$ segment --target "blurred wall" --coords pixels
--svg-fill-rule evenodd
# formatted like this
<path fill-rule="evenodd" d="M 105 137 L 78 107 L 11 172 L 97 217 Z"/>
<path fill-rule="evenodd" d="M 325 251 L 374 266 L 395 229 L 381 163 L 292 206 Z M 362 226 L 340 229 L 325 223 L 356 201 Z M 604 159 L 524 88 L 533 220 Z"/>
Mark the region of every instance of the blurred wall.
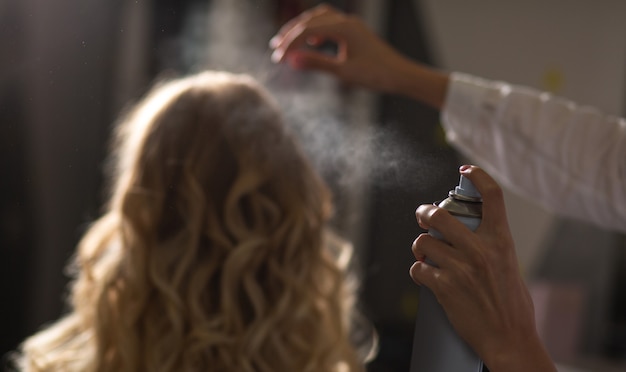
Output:
<path fill-rule="evenodd" d="M 1 126 L 8 162 L 3 163 L 2 194 L 2 251 L 6 258 L 1 264 L 10 266 L 1 273 L 5 299 L 2 308 L 6 330 L 2 334 L 2 352 L 15 347 L 18 340 L 60 314 L 62 306 L 65 280 L 62 269 L 67 261 L 86 222 L 97 213 L 99 201 L 100 167 L 106 130 L 111 118 L 110 105 L 113 48 L 116 43 L 109 30 L 117 28 L 117 2 L 105 1 L 66 1 L 62 3 L 31 0 L 17 2 L 3 2 L 0 14 L 3 29 L 0 47 L 2 51 Z"/>
<path fill-rule="evenodd" d="M 0 3 L 1 51 L 0 100 L 2 171 L 7 177 L 0 178 L 0 247 L 3 269 L 0 273 L 4 299 L 1 313 L 7 321 L 3 322 L 0 353 L 15 349 L 21 340 L 64 312 L 67 277 L 64 270 L 83 232 L 98 215 L 105 196 L 103 181 L 103 168 L 111 126 L 120 109 L 131 98 L 136 98 L 145 88 L 147 78 L 153 69 L 144 52 L 152 42 L 152 34 L 144 32 L 151 1 L 131 2 L 98 0 L 86 2 L 75 0 L 56 2 L 36 0 Z M 159 34 L 168 36 L 165 28 Z"/>

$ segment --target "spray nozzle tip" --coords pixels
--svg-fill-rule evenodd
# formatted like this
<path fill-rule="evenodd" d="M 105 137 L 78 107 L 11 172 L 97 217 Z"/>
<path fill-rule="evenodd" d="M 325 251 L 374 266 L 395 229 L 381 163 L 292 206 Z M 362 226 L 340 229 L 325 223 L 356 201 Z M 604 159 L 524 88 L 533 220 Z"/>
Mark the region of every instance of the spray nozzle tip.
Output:
<path fill-rule="evenodd" d="M 459 185 L 455 187 L 455 194 L 464 196 L 472 198 L 481 198 L 481 195 L 470 180 L 462 175 L 460 177 Z"/>

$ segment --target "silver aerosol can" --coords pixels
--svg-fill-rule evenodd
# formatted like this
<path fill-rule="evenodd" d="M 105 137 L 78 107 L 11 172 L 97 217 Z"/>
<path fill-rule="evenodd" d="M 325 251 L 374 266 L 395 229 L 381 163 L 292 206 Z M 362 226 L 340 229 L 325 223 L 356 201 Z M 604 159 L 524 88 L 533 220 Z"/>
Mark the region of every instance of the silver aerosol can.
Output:
<path fill-rule="evenodd" d="M 456 333 L 432 291 L 424 286 L 420 286 L 419 302 L 414 337 L 411 366 L 410 371 L 415 372 L 427 371 L 432 372 L 481 372 L 483 368 L 483 363 L 477 355 L 463 339 Z M 482 198 L 470 180 L 461 175 L 459 185 L 449 192 L 449 197 L 442 201 L 434 204 L 447 210 L 473 231 L 477 228 L 480 223 L 482 215 Z M 429 234 L 443 240 L 441 234 L 433 229 L 429 229 Z M 426 258 L 427 262 L 436 266 L 436 264 Z"/>

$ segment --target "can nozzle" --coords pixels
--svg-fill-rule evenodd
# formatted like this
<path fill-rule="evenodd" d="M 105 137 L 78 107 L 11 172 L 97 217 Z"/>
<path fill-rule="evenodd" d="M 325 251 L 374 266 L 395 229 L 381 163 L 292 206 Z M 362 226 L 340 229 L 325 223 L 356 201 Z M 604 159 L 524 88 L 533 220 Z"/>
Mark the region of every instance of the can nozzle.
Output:
<path fill-rule="evenodd" d="M 482 199 L 480 194 L 471 181 L 467 178 L 462 175 L 461 174 L 459 184 L 455 188 L 453 195 L 465 197 L 473 199 L 478 199 L 478 200 Z"/>

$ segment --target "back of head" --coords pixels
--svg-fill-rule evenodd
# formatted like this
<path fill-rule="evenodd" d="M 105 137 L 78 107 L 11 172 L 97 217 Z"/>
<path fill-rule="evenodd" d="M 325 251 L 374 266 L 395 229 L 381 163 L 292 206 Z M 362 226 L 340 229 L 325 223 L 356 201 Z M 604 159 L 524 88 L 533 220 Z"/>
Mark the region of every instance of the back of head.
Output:
<path fill-rule="evenodd" d="M 118 126 L 112 165 L 112 194 L 106 213 L 87 232 L 79 246 L 74 265 L 76 277 L 72 287 L 72 312 L 64 319 L 24 342 L 22 363 L 36 370 L 65 369 L 134 371 L 138 370 L 315 371 L 360 368 L 348 338 L 348 319 L 352 304 L 352 294 L 345 284 L 342 246 L 333 251 L 325 227 L 331 209 L 328 191 L 283 124 L 279 110 L 266 92 L 250 77 L 217 72 L 207 72 L 156 86 Z"/>

